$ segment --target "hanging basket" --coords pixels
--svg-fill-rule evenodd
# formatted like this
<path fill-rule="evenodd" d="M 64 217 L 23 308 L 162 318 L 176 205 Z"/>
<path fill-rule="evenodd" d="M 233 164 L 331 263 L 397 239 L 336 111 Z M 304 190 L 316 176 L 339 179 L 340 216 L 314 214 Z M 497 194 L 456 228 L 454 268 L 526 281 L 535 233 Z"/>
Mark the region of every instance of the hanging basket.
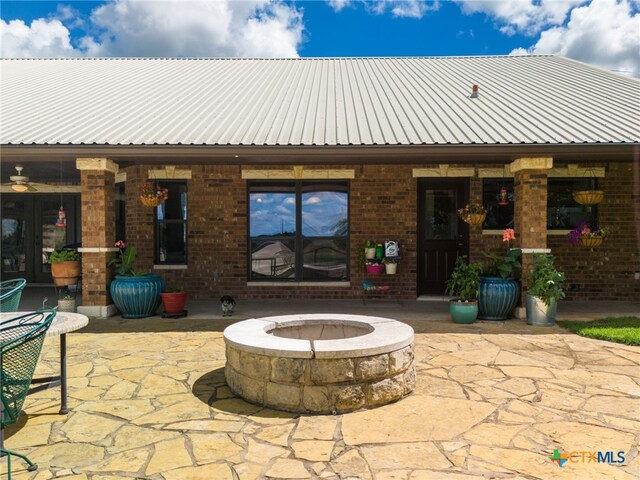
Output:
<path fill-rule="evenodd" d="M 486 215 L 487 214 L 481 213 L 470 213 L 462 220 L 469 224 L 474 225 L 480 225 L 485 221 Z"/>
<path fill-rule="evenodd" d="M 594 205 L 599 203 L 603 201 L 604 196 L 604 192 L 601 190 L 585 190 L 573 192 L 573 199 L 578 203 L 584 205 Z"/>
<path fill-rule="evenodd" d="M 603 243 L 603 237 L 581 237 L 580 239 L 581 245 L 585 248 L 595 248 L 599 246 Z"/>
<path fill-rule="evenodd" d="M 165 198 L 162 196 L 154 197 L 140 196 L 140 200 L 143 205 L 149 207 L 156 207 L 160 205 L 164 202 Z"/>

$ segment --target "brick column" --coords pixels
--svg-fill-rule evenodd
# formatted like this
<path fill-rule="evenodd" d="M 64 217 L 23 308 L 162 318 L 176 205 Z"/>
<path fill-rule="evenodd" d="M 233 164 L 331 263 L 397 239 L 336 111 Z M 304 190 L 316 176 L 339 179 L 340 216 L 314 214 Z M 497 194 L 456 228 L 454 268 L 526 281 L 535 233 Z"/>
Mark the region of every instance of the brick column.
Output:
<path fill-rule="evenodd" d="M 114 247 L 115 239 L 115 175 L 118 170 L 118 165 L 109 159 L 103 158 L 77 158 L 76 163 L 77 169 L 81 171 L 82 248 L 83 305 L 77 310 L 85 315 L 104 318 L 114 314 L 116 310 L 109 293 L 109 285 L 112 278 L 112 269 L 106 265 L 114 257 L 118 249 Z"/>
<path fill-rule="evenodd" d="M 521 261 L 523 279 L 529 269 L 533 259 L 532 254 L 538 252 L 548 252 L 547 247 L 547 171 L 553 167 L 553 161 L 551 157 L 517 158 L 510 166 L 511 171 L 514 175 L 515 202 L 514 207 L 514 221 L 517 243 L 523 250 Z M 526 292 L 521 282 L 520 307 L 516 309 L 516 313 L 519 318 L 524 318 L 525 312 Z"/>

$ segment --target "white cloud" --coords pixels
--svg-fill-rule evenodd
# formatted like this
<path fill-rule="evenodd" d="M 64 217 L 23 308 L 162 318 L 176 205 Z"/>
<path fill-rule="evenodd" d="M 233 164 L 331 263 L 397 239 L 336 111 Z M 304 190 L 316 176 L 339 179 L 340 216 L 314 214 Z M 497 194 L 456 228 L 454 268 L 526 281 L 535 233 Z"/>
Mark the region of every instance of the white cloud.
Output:
<path fill-rule="evenodd" d="M 105 56 L 262 56 L 296 57 L 298 48 L 302 40 L 302 13 L 297 9 L 275 1 L 262 0 L 248 1 L 150 1 L 116 0 L 94 9 L 91 17 L 92 23 L 103 31 L 101 35 L 83 38 L 82 45 L 88 55 Z"/>
<path fill-rule="evenodd" d="M 511 54 L 557 54 L 612 70 L 626 72 L 640 78 L 640 13 L 632 11 L 628 1 L 604 0 L 594 0 L 591 4 L 574 9 L 566 26 L 559 26 L 544 31 L 536 44 L 526 49 L 522 48 L 514 50 Z"/>
<path fill-rule="evenodd" d="M 28 26 L 20 19 L 7 23 L 0 19 L 2 55 L 6 57 L 86 56 L 226 56 L 297 57 L 299 47 L 302 42 L 303 24 L 302 11 L 276 0 L 245 0 L 193 1 L 171 0 L 155 1 L 133 0 L 114 0 L 95 8 L 86 23 L 78 12 L 67 6 L 60 6 L 50 19 L 36 19 Z M 69 29 L 84 26 L 89 33 L 80 39 L 75 49 L 71 42 Z"/>
<path fill-rule="evenodd" d="M 8 58 L 15 57 L 62 57 L 78 55 L 72 46 L 70 40 L 70 31 L 57 19 L 41 19 L 33 20 L 30 26 L 25 24 L 23 20 L 13 20 L 6 22 L 0 18 L 0 40 L 2 57 Z"/>
<path fill-rule="evenodd" d="M 585 3 L 585 0 L 512 0 L 506 1 L 484 0 L 456 0 L 465 14 L 483 13 L 495 19 L 498 23 L 502 32 L 508 35 L 512 35 L 516 33 L 531 34 L 536 34 L 546 27 L 553 25 L 562 25 L 571 9 L 578 5 Z"/>
<path fill-rule="evenodd" d="M 423 0 L 360 0 L 359 3 L 363 4 L 366 11 L 377 15 L 381 15 L 389 12 L 395 17 L 406 17 L 420 19 L 430 10 L 438 10 L 440 6 L 438 0 L 427 1 Z M 348 6 L 352 6 L 355 2 L 350 0 L 326 0 L 335 12 L 339 12 Z"/>

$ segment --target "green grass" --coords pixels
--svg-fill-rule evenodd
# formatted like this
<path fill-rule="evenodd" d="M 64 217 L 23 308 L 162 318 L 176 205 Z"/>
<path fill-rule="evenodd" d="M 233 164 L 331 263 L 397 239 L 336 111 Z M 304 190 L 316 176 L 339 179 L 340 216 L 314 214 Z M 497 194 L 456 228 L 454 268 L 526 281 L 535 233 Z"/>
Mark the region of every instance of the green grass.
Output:
<path fill-rule="evenodd" d="M 557 321 L 558 325 L 569 330 L 574 333 L 586 337 L 631 345 L 640 345 L 640 318 L 636 317 L 626 316 L 624 317 L 609 317 L 588 322 L 568 321 Z"/>

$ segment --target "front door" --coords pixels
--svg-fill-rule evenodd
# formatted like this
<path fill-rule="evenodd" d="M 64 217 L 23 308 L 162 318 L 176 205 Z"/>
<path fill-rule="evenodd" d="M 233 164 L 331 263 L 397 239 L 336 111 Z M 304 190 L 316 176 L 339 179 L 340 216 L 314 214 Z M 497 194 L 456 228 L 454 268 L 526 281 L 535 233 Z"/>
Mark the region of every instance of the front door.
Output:
<path fill-rule="evenodd" d="M 55 227 L 61 201 L 60 194 L 2 194 L 1 228 L 2 248 L 1 279 L 5 280 L 16 278 L 24 278 L 30 283 L 52 283 L 48 254 L 57 247 L 76 243 L 79 238 L 79 225 L 77 221 L 79 202 L 79 194 L 64 194 L 62 201 L 67 219 L 67 228 Z"/>
<path fill-rule="evenodd" d="M 446 287 L 446 283 L 453 269 L 457 256 L 468 254 L 468 239 L 469 235 L 468 226 L 457 214 L 457 210 L 464 206 L 468 197 L 469 179 L 421 179 L 419 183 L 418 220 L 419 235 L 418 262 L 418 284 L 419 294 L 444 295 Z"/>

